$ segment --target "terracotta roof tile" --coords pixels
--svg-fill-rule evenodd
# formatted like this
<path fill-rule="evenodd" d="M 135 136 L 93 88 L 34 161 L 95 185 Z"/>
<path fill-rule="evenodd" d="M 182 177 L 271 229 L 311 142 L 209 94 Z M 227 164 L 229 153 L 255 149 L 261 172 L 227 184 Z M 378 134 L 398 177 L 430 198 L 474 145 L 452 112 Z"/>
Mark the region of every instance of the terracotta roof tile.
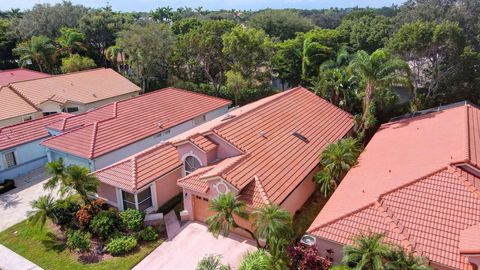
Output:
<path fill-rule="evenodd" d="M 460 243 L 459 248 L 461 253 L 464 254 L 480 254 L 480 224 L 474 226 L 472 226 L 460 232 Z"/>
<path fill-rule="evenodd" d="M 48 137 L 50 136 L 45 126 L 55 122 L 61 121 L 65 118 L 71 116 L 71 114 L 59 113 L 34 120 L 0 128 L 0 151 L 16 146 L 33 141 Z"/>
<path fill-rule="evenodd" d="M 205 152 L 208 152 L 214 150 L 219 146 L 206 137 L 200 134 L 198 134 L 191 136 L 189 139 L 189 141 L 200 149 Z"/>
<path fill-rule="evenodd" d="M 84 126 L 42 142 L 44 146 L 82 157 L 92 159 L 103 155 L 132 143 L 151 136 L 214 110 L 229 105 L 231 101 L 174 88 L 166 88 L 154 92 L 114 103 L 97 110 L 76 116 L 72 122 L 72 126 L 83 124 Z M 97 127 L 94 129 L 90 122 L 96 123 Z M 81 143 L 76 143 L 79 138 L 83 138 Z M 70 120 L 66 119 L 67 127 Z"/>
<path fill-rule="evenodd" d="M 37 108 L 27 100 L 26 100 L 12 89 L 6 86 L 0 88 L 0 98 L 1 102 L 0 111 L 0 120 L 3 120 L 24 115 L 34 113 L 40 110 Z"/>
<path fill-rule="evenodd" d="M 22 68 L 16 68 L 18 69 L 2 70 L 0 72 L 0 86 L 5 86 L 11 83 L 21 81 L 34 79 L 50 77 L 51 75 L 49 74 L 31 70 Z"/>
<path fill-rule="evenodd" d="M 182 165 L 175 148 L 171 143 L 164 143 L 148 149 L 100 170 L 94 172 L 101 182 L 114 186 L 133 193 L 164 175 L 172 171 Z"/>

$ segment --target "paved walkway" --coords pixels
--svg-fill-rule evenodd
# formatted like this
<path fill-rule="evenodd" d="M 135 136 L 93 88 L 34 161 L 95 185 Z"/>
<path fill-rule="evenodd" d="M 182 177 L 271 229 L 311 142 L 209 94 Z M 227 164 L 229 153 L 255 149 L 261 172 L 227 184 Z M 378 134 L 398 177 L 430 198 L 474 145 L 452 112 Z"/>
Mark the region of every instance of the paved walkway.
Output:
<path fill-rule="evenodd" d="M 180 232 L 181 228 L 180 223 L 176 214 L 174 211 L 175 210 L 172 210 L 164 216 L 164 220 L 166 228 L 167 234 L 168 239 L 171 240 L 172 239 Z"/>
<path fill-rule="evenodd" d="M 43 190 L 43 184 L 45 180 L 49 178 L 44 169 L 42 168 L 32 171 L 31 173 L 15 179 L 16 188 L 6 193 L 0 195 L 0 232 L 11 226 L 20 222 L 27 218 L 28 212 L 32 210 L 30 202 L 36 199 L 40 196 L 49 193 Z"/>
<path fill-rule="evenodd" d="M 174 238 L 163 243 L 132 269 L 135 270 L 165 270 L 180 269 L 191 270 L 195 269 L 199 261 L 205 256 L 211 254 L 221 256 L 222 263 L 230 265 L 232 269 L 236 269 L 245 253 L 255 250 L 256 248 L 251 242 L 239 236 L 234 235 L 227 237 L 220 236 L 216 238 L 208 231 L 206 225 L 195 222 L 191 222 L 182 227 L 179 233 Z"/>
<path fill-rule="evenodd" d="M 14 252 L 4 246 L 0 244 L 0 269 L 5 270 L 43 270 L 43 269 L 26 259 L 20 256 Z"/>

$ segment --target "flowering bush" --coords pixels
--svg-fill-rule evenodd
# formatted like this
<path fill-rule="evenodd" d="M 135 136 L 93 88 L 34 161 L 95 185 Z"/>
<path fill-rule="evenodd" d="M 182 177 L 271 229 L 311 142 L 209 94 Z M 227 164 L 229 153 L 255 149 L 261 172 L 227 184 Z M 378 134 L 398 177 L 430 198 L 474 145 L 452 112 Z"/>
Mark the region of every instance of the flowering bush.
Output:
<path fill-rule="evenodd" d="M 290 263 L 293 269 L 304 270 L 324 270 L 329 269 L 330 265 L 331 265 L 331 261 L 319 255 L 319 253 L 316 247 L 309 247 L 304 245 L 300 243 L 296 243 L 298 244 L 288 247 L 287 253 L 290 259 Z"/>
<path fill-rule="evenodd" d="M 118 255 L 126 253 L 130 251 L 135 248 L 137 244 L 137 240 L 133 237 L 129 236 L 118 236 L 120 237 L 113 238 L 107 245 L 107 251 L 111 253 L 113 255 Z"/>
<path fill-rule="evenodd" d="M 120 213 L 120 217 L 123 225 L 127 230 L 132 231 L 137 231 L 141 229 L 143 225 L 145 214 L 140 212 L 140 211 L 133 209 L 128 209 L 125 211 Z"/>

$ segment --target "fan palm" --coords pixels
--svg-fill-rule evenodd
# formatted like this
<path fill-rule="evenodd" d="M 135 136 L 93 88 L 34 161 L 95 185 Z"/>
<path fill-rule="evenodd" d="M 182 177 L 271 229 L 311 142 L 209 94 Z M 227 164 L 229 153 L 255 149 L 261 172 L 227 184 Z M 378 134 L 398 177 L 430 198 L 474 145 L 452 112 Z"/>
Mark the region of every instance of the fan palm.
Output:
<path fill-rule="evenodd" d="M 338 184 L 335 180 L 331 175 L 331 173 L 329 169 L 324 168 L 323 170 L 318 173 L 315 177 L 316 183 L 320 186 L 320 190 L 323 194 L 325 198 L 328 197 L 329 194 L 336 189 Z"/>
<path fill-rule="evenodd" d="M 385 266 L 385 270 L 394 270 L 398 269 L 407 270 L 431 270 L 434 269 L 430 267 L 425 259 L 420 257 L 416 257 L 411 253 L 407 253 L 403 248 L 399 247 L 395 247 L 388 253 L 387 257 L 388 261 Z"/>
<path fill-rule="evenodd" d="M 272 264 L 270 256 L 265 250 L 261 249 L 255 251 L 254 252 L 248 253 L 243 257 L 238 269 L 241 270 L 259 270 L 272 269 Z"/>
<path fill-rule="evenodd" d="M 56 203 L 53 197 L 49 193 L 49 195 L 40 196 L 37 200 L 32 201 L 30 204 L 34 210 L 29 212 L 28 213 L 28 222 L 33 225 L 38 225 L 42 228 L 45 224 L 48 218 L 54 218 L 53 211 Z"/>
<path fill-rule="evenodd" d="M 28 65 L 32 62 L 36 64 L 40 71 L 43 72 L 44 69 L 49 62 L 53 61 L 54 56 L 56 49 L 49 38 L 45 36 L 32 36 L 30 40 L 18 44 L 17 47 L 12 50 L 14 54 L 20 56 L 19 65 L 23 67 Z"/>
<path fill-rule="evenodd" d="M 236 199 L 232 193 L 228 192 L 223 194 L 218 195 L 217 197 L 210 201 L 209 209 L 215 212 L 215 214 L 207 218 L 206 222 L 208 226 L 208 230 L 216 237 L 221 233 L 227 237 L 231 229 L 238 228 L 246 232 L 256 241 L 257 247 L 261 247 L 260 246 L 258 239 L 252 231 L 247 228 L 241 226 L 237 224 L 235 220 L 235 216 L 245 219 L 249 219 L 249 215 L 245 209 L 245 203 Z"/>
<path fill-rule="evenodd" d="M 62 27 L 60 30 L 60 35 L 56 40 L 56 41 L 60 46 L 60 50 L 66 52 L 70 56 L 72 55 L 74 51 L 78 52 L 80 51 L 84 51 L 86 50 L 86 46 L 84 42 L 85 38 L 85 35 L 77 30 L 72 28 Z"/>
<path fill-rule="evenodd" d="M 354 269 L 359 270 L 384 270 L 384 263 L 389 253 L 389 247 L 382 242 L 383 238 L 383 234 L 376 234 L 376 233 L 368 235 L 362 233 L 358 236 L 353 239 L 353 245 L 346 245 L 344 248 L 344 256 L 342 262 L 348 265 L 354 264 L 356 265 Z"/>
<path fill-rule="evenodd" d="M 266 239 L 267 243 L 267 247 L 270 246 L 270 241 L 271 237 L 289 239 L 292 234 L 292 217 L 289 212 L 281 208 L 277 205 L 266 205 L 261 208 L 253 212 L 253 226 L 255 230 L 257 237 L 261 238 Z"/>
<path fill-rule="evenodd" d="M 222 265 L 221 260 L 221 256 L 217 255 L 208 255 L 203 258 L 199 262 L 197 265 L 196 270 L 228 270 L 231 268 L 228 266 Z"/>

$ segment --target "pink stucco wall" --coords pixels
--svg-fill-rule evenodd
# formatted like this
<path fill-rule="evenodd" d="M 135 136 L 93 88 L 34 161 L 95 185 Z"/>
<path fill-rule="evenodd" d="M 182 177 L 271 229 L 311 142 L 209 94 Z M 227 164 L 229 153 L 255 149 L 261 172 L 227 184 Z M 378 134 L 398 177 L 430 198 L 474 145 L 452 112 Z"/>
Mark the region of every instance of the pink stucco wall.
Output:
<path fill-rule="evenodd" d="M 318 170 L 313 170 L 301 183 L 283 202 L 281 206 L 288 211 L 293 215 L 294 215 L 297 210 L 303 206 L 303 205 L 313 193 L 315 191 L 316 187 L 315 183 L 313 182 L 313 178 L 315 174 L 316 174 Z"/>
<path fill-rule="evenodd" d="M 326 256 L 327 254 L 326 250 L 329 249 L 333 250 L 333 255 L 334 263 L 340 263 L 342 259 L 343 255 L 343 245 L 320 238 L 317 238 L 317 248 L 321 256 Z"/>
<path fill-rule="evenodd" d="M 182 167 L 181 167 L 155 181 L 156 194 L 157 198 L 157 202 L 158 208 L 164 204 L 178 194 L 182 192 L 182 190 L 177 184 L 177 180 L 182 177 Z"/>
<path fill-rule="evenodd" d="M 186 144 L 179 145 L 177 148 L 179 156 L 179 158 L 183 161 L 186 156 L 190 155 L 194 156 L 198 158 L 202 164 L 202 166 L 206 166 L 208 163 L 208 161 L 206 153 L 189 143 L 184 143 Z"/>
<path fill-rule="evenodd" d="M 225 141 L 214 134 L 208 135 L 209 136 L 207 137 L 218 145 L 217 154 L 218 159 L 223 159 L 241 154 L 241 152 Z"/>
<path fill-rule="evenodd" d="M 101 181 L 97 189 L 97 193 L 100 198 L 106 199 L 108 203 L 114 206 L 117 206 L 117 202 L 116 191 L 115 187 L 109 185 L 102 182 Z"/>

